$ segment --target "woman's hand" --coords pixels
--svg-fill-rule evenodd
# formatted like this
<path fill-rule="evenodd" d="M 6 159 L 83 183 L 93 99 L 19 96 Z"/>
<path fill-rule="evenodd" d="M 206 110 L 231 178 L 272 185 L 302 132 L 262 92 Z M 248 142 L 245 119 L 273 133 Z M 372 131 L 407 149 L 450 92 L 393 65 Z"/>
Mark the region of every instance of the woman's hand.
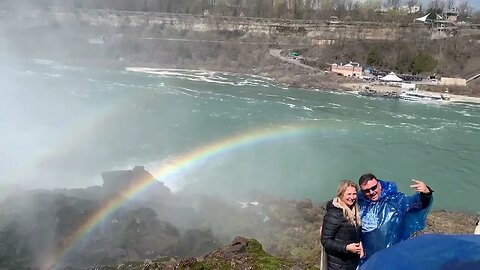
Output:
<path fill-rule="evenodd" d="M 360 254 L 361 254 L 362 250 L 362 248 L 360 244 L 361 243 L 351 243 L 346 246 L 346 251 L 353 253 Z"/>

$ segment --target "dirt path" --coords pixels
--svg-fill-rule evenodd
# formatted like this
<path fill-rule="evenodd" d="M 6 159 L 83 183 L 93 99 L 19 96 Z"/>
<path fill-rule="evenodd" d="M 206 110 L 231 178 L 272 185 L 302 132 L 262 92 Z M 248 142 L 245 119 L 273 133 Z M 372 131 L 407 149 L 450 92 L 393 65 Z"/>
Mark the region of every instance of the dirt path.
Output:
<path fill-rule="evenodd" d="M 270 55 L 271 55 L 285 62 L 291 63 L 311 70 L 320 71 L 320 69 L 309 66 L 302 63 L 298 60 L 295 60 L 291 59 L 281 56 L 281 54 L 282 50 L 276 49 L 270 49 Z"/>

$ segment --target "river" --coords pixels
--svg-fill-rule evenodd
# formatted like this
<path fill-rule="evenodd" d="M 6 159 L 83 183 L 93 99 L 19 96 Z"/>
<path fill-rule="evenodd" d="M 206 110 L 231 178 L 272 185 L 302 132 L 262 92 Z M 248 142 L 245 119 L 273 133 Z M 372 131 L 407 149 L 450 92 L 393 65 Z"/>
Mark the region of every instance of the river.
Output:
<path fill-rule="evenodd" d="M 351 179 L 356 182 L 361 174 L 371 171 L 381 179 L 395 180 L 403 193 L 412 194 L 409 186 L 412 178 L 423 180 L 435 190 L 434 208 L 476 212 L 480 211 L 478 196 L 480 192 L 480 104 L 429 104 L 355 96 L 351 94 L 277 87 L 272 80 L 262 77 L 194 70 L 153 70 L 147 69 L 109 70 L 66 66 L 53 61 L 37 59 L 32 61 L 15 61 L 1 66 L 0 135 L 0 186 L 13 186 L 19 189 L 68 187 L 83 187 L 101 184 L 100 172 L 116 169 L 129 169 L 137 165 L 143 165 L 174 191 L 213 193 L 236 199 L 250 199 L 265 194 L 297 199 L 309 198 L 315 201 L 325 201 L 333 196 L 339 179 Z M 156 175 L 162 166 L 172 166 L 172 173 Z"/>

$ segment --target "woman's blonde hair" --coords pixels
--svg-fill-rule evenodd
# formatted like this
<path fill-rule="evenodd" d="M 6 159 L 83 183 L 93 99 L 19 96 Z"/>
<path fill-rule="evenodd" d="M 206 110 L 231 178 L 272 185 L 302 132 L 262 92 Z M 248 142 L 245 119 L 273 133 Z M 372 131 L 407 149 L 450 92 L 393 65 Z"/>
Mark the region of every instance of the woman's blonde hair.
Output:
<path fill-rule="evenodd" d="M 358 191 L 358 187 L 353 181 L 349 180 L 341 180 L 337 188 L 337 191 L 335 201 L 337 205 L 341 208 L 342 208 L 344 216 L 346 217 L 349 222 L 356 226 L 357 226 L 361 225 L 361 221 L 359 213 L 358 204 L 356 200 L 355 202 L 352 209 L 345 204 L 341 199 L 348 187 L 354 187 Z"/>

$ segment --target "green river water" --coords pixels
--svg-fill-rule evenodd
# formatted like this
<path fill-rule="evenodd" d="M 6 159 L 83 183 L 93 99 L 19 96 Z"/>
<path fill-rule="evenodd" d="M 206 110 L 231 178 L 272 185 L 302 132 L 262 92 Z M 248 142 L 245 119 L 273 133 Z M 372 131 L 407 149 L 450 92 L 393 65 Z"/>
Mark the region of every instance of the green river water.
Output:
<path fill-rule="evenodd" d="M 435 190 L 434 208 L 478 212 L 480 187 L 480 104 L 427 104 L 395 100 L 377 99 L 324 91 L 309 91 L 278 87 L 267 78 L 202 71 L 172 70 L 102 70 L 65 66 L 55 62 L 39 59 L 29 62 L 17 62 L 1 67 L 0 134 L 0 185 L 21 188 L 83 187 L 101 184 L 100 172 L 116 169 L 130 169 L 137 164 L 154 173 L 165 164 L 172 164 L 174 173 L 158 177 L 175 191 L 216 193 L 239 200 L 265 194 L 297 199 L 310 198 L 315 201 L 324 201 L 333 196 L 339 180 L 347 178 L 356 181 L 362 173 L 372 172 L 382 179 L 396 180 L 402 191 L 410 194 L 409 184 L 412 178 L 421 179 Z"/>

